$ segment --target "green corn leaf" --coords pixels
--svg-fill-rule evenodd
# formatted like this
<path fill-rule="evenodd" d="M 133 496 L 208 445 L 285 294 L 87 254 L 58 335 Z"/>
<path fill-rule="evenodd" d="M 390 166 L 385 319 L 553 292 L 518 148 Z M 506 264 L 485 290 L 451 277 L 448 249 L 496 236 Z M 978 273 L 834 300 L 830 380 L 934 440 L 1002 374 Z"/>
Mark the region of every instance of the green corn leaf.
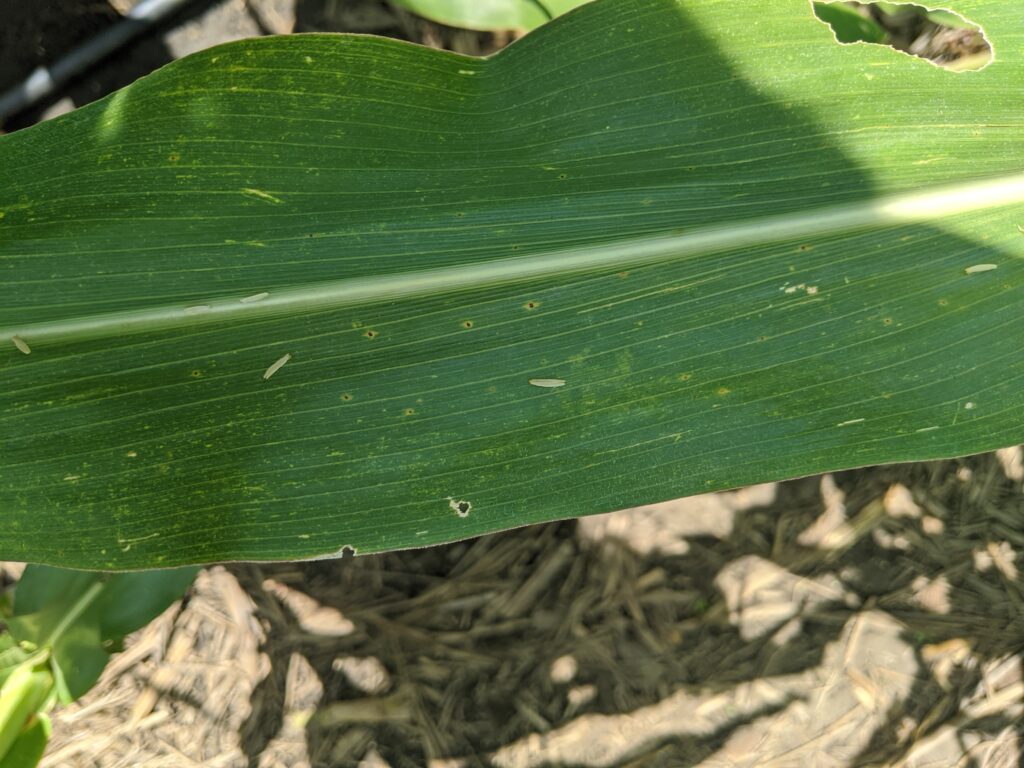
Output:
<path fill-rule="evenodd" d="M 965 0 L 953 8 L 984 27 L 996 60 L 981 72 L 953 73 L 881 46 L 842 46 L 805 0 L 760 0 L 743 9 L 719 0 L 597 0 L 542 27 L 490 59 L 480 60 L 376 38 L 319 35 L 242 41 L 188 57 L 91 106 L 0 140 L 0 488 L 2 558 L 97 569 L 131 569 L 225 560 L 299 559 L 427 545 L 538 522 L 607 511 L 712 490 L 863 465 L 964 455 L 1024 441 L 1024 112 L 1024 7 L 993 0 Z"/>

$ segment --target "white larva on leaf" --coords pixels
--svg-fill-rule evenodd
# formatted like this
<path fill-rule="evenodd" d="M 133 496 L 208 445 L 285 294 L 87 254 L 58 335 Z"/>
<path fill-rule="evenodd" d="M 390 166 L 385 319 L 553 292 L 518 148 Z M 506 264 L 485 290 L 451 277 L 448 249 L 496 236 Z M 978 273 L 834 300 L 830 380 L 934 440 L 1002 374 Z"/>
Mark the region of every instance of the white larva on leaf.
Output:
<path fill-rule="evenodd" d="M 262 292 L 257 294 L 240 299 L 240 303 L 246 304 L 258 302 L 267 298 L 271 295 L 266 292 Z"/>
<path fill-rule="evenodd" d="M 535 379 L 530 379 L 528 383 L 533 386 L 544 388 L 558 388 L 566 385 L 566 381 L 562 379 L 534 378 Z"/>
<path fill-rule="evenodd" d="M 17 349 L 23 353 L 27 355 L 31 353 L 31 349 L 27 343 L 23 339 L 16 335 L 11 337 L 11 340 Z"/>
<path fill-rule="evenodd" d="M 966 268 L 964 271 L 967 275 L 990 271 L 997 269 L 999 265 L 993 264 L 978 264 Z"/>
<path fill-rule="evenodd" d="M 292 356 L 291 353 L 286 353 L 268 368 L 263 375 L 263 380 L 268 380 L 290 360 Z"/>

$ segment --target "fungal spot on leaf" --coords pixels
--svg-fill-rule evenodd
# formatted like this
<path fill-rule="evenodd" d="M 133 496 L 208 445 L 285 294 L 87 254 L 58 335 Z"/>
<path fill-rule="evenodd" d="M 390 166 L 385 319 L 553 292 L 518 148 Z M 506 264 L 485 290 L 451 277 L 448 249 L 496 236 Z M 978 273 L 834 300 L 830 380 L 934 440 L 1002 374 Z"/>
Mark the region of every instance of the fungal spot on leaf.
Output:
<path fill-rule="evenodd" d="M 540 303 L 535 301 L 530 301 L 524 304 L 524 308 L 529 309 L 527 310 L 532 310 L 540 306 Z"/>
<path fill-rule="evenodd" d="M 472 509 L 472 505 L 471 502 L 464 500 L 457 500 L 451 497 L 448 498 L 450 509 L 456 513 L 459 517 L 463 518 L 468 517 Z"/>
<path fill-rule="evenodd" d="M 919 5 L 899 3 L 865 3 L 846 0 L 842 2 L 813 0 L 813 13 L 833 31 L 836 41 L 842 44 L 866 43 L 887 46 L 906 54 L 924 59 L 937 66 L 956 72 L 981 70 L 993 60 L 993 49 L 980 26 L 951 10 L 926 8 Z M 868 80 L 875 76 L 865 73 Z"/>
<path fill-rule="evenodd" d="M 719 396 L 725 396 L 731 393 L 731 389 L 723 386 L 716 391 Z"/>
<path fill-rule="evenodd" d="M 375 330 L 369 329 L 363 334 L 366 338 L 371 339 L 375 339 L 379 334 Z"/>
<path fill-rule="evenodd" d="M 883 324 L 888 326 L 892 325 L 893 321 L 892 318 L 887 317 L 882 320 Z"/>
<path fill-rule="evenodd" d="M 340 400 L 347 402 L 352 401 L 353 397 L 351 394 L 345 393 L 340 396 Z"/>
<path fill-rule="evenodd" d="M 194 378 L 198 378 L 202 377 L 203 374 L 201 370 L 196 369 L 190 372 L 190 376 Z"/>
<path fill-rule="evenodd" d="M 471 320 L 467 320 L 462 323 L 463 327 L 467 329 L 471 329 L 475 326 Z"/>
<path fill-rule="evenodd" d="M 406 408 L 402 413 L 406 416 L 410 416 L 415 415 L 416 411 L 412 408 Z"/>

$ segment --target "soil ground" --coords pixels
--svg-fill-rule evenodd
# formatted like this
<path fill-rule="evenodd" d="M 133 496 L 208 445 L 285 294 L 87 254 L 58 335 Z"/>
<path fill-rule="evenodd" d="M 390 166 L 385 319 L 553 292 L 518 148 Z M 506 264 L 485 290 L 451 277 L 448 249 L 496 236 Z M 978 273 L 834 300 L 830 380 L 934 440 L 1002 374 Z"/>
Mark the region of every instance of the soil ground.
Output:
<path fill-rule="evenodd" d="M 1024 539 L 1024 452 L 1012 449 L 956 461 L 874 468 L 690 499 L 566 523 L 538 526 L 438 548 L 318 563 L 217 566 L 203 571 L 185 600 L 133 637 L 85 699 L 57 713 L 46 768 L 388 766 L 528 768 L 534 766 L 966 766 L 1024 766 L 1024 588 L 1019 575 Z M 10 131 L 97 98 L 177 56 L 234 37 L 315 29 L 388 34 L 471 53 L 488 52 L 509 39 L 445 29 L 393 10 L 384 2 L 324 0 L 203 0 L 5 127 Z M 0 89 L 115 19 L 132 1 L 0 0 Z M 3 564 L 7 580 L 17 578 L 18 565 Z"/>

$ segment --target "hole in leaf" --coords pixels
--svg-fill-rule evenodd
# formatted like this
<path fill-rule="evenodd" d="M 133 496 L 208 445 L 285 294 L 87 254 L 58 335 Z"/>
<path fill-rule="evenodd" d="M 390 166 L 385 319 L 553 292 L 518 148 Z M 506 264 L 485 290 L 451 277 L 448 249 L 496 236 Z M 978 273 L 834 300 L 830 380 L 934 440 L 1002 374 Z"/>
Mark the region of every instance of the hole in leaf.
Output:
<path fill-rule="evenodd" d="M 993 51 L 980 26 L 952 11 L 944 9 L 929 9 L 919 5 L 886 2 L 864 3 L 849 0 L 842 2 L 825 2 L 814 0 L 813 7 L 818 19 L 829 25 L 840 43 L 847 44 L 863 42 L 890 46 L 902 52 L 925 59 L 934 64 L 953 71 L 969 71 L 980 70 L 992 61 Z"/>

